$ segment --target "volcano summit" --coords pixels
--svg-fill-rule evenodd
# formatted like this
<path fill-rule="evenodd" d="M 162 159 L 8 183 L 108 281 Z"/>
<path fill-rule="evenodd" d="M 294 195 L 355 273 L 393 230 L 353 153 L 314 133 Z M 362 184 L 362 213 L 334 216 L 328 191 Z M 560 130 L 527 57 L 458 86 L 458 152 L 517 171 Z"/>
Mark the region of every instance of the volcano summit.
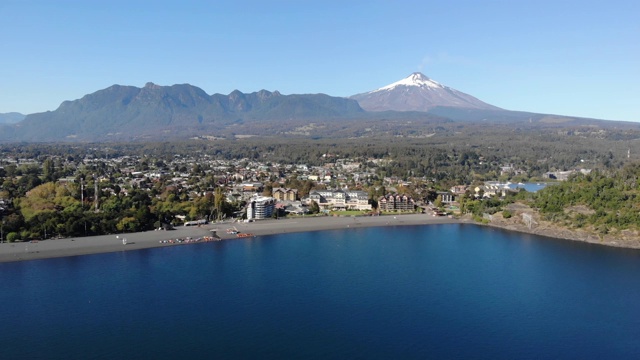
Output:
<path fill-rule="evenodd" d="M 351 96 L 350 98 L 358 101 L 361 107 L 368 111 L 385 111 L 389 110 L 400 111 L 420 111 L 425 112 L 439 106 L 446 107 L 488 110 L 500 110 L 500 108 L 494 106 L 483 102 L 472 96 L 441 84 L 429 78 L 421 73 L 416 72 L 401 80 L 375 90 L 368 92 Z"/>

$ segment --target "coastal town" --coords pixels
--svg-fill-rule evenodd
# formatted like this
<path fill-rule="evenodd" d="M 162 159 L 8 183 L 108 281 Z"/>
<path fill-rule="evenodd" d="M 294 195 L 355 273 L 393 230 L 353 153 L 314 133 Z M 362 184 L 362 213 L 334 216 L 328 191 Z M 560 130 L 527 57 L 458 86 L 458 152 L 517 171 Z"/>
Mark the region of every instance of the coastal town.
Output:
<path fill-rule="evenodd" d="M 4 179 L 0 192 L 0 210 L 2 214 L 2 241 L 23 241 L 56 237 L 99 235 L 112 232 L 128 232 L 196 225 L 225 220 L 250 222 L 265 219 L 315 215 L 358 216 L 405 213 L 423 213 L 435 216 L 458 216 L 469 211 L 469 200 L 500 199 L 519 193 L 525 184 L 513 181 L 527 171 L 510 164 L 493 164 L 500 179 L 483 180 L 480 176 L 474 184 L 463 184 L 421 176 L 385 176 L 382 166 L 392 163 L 394 159 L 342 158 L 328 153 L 322 155 L 323 165 L 286 164 L 248 158 L 229 160 L 205 154 L 195 156 L 175 155 L 170 159 L 145 156 L 53 156 L 26 158 L 7 156 L 0 159 L 0 173 Z M 570 172 L 589 172 L 583 169 L 544 175 L 547 181 L 563 180 Z M 532 184 L 536 190 L 545 187 L 546 183 Z M 111 214 L 110 222 L 96 216 Z M 91 224 L 87 225 L 87 216 L 93 216 Z"/>
<path fill-rule="evenodd" d="M 521 359 L 640 359 L 640 185 L 639 1 L 223 1 L 99 1 L 1 0 L 2 54 L 0 97 L 0 359 Z"/>

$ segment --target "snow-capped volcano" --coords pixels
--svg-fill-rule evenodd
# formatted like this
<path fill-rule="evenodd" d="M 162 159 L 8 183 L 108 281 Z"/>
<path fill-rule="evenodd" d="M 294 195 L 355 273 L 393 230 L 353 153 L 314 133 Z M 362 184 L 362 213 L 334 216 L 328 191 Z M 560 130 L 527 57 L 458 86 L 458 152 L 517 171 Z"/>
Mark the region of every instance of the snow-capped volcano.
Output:
<path fill-rule="evenodd" d="M 373 91 L 373 92 L 385 90 L 389 90 L 393 89 L 398 86 L 411 86 L 431 88 L 437 89 L 439 88 L 441 89 L 445 87 L 439 83 L 429 78 L 423 74 L 416 71 L 406 78 L 383 87 Z"/>
<path fill-rule="evenodd" d="M 388 110 L 401 111 L 427 111 L 435 107 L 442 106 L 448 107 L 499 110 L 499 108 L 483 102 L 472 96 L 441 84 L 429 78 L 422 73 L 416 72 L 401 80 L 375 90 L 369 92 L 351 96 L 350 98 L 357 100 L 362 108 L 369 111 L 384 111 Z"/>

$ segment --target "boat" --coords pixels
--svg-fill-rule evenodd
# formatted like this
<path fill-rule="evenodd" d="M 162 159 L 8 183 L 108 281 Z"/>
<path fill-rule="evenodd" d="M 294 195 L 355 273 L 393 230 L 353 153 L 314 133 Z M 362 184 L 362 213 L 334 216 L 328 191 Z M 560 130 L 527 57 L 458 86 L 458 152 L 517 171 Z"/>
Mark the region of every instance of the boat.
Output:
<path fill-rule="evenodd" d="M 235 227 L 230 228 L 226 229 L 226 232 L 229 234 L 238 234 L 239 232 L 237 228 Z"/>
<path fill-rule="evenodd" d="M 254 235 L 250 233 L 238 233 L 235 235 L 239 238 L 253 237 Z"/>

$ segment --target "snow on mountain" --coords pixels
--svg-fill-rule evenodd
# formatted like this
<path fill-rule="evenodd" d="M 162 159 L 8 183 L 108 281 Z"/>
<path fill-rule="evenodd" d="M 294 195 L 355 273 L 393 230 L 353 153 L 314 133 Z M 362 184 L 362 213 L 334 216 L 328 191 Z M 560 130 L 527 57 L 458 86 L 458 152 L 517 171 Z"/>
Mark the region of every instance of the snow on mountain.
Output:
<path fill-rule="evenodd" d="M 362 108 L 368 111 L 385 111 L 389 110 L 400 111 L 428 111 L 436 107 L 442 106 L 447 107 L 498 110 L 499 108 L 483 102 L 472 96 L 441 84 L 429 78 L 421 73 L 416 72 L 403 79 L 375 90 L 368 92 L 351 96 L 350 98 L 357 100 Z"/>
<path fill-rule="evenodd" d="M 399 86 L 412 86 L 439 89 L 445 88 L 444 86 L 437 82 L 418 72 L 412 74 L 406 78 L 383 87 L 373 91 L 372 92 L 387 90 L 391 90 Z"/>

